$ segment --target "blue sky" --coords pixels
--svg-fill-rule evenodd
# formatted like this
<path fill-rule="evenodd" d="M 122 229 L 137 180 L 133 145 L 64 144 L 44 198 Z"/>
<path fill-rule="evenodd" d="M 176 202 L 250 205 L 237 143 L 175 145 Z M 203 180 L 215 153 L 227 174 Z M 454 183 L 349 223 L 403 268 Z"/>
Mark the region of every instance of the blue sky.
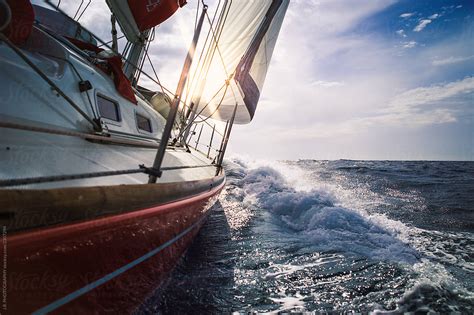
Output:
<path fill-rule="evenodd" d="M 474 1 L 448 0 L 292 0 L 280 34 L 257 112 L 251 125 L 235 126 L 229 148 L 230 153 L 268 159 L 393 159 L 474 160 Z M 190 0 L 186 6 L 158 28 L 156 39 L 150 50 L 152 59 L 164 84 L 174 90 L 193 31 L 196 0 Z M 103 1 L 93 1 L 90 10 L 80 21 L 104 38 L 110 37 L 109 13 Z M 64 8 L 73 12 L 78 2 L 62 0 Z M 208 0 L 212 12 L 213 2 Z"/>
<path fill-rule="evenodd" d="M 252 144 L 248 154 L 271 158 L 360 159 L 415 159 L 472 160 L 474 156 L 474 80 L 472 76 L 474 72 L 474 1 L 365 1 L 292 1 L 277 47 L 264 92 L 264 99 L 252 125 L 236 128 L 232 145 L 233 152 L 242 152 L 248 143 Z"/>

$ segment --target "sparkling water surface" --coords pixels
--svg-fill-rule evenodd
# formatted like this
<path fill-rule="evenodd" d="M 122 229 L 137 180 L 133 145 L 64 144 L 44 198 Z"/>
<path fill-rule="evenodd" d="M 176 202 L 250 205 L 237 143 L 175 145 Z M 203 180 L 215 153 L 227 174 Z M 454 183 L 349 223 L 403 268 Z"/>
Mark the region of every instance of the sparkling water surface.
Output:
<path fill-rule="evenodd" d="M 357 312 L 383 314 L 396 314 L 405 312 L 474 314 L 474 162 L 329 161 L 304 160 L 267 163 L 234 159 L 226 164 L 227 185 L 204 227 L 166 285 L 158 291 L 142 310 L 147 313 L 188 314 L 246 312 Z"/>

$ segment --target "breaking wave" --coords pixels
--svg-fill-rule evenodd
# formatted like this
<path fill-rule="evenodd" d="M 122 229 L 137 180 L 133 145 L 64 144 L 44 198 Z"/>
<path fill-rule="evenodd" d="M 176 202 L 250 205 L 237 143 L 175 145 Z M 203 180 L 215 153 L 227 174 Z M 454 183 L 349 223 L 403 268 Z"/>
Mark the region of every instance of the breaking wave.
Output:
<path fill-rule="evenodd" d="M 387 260 L 410 263 L 415 263 L 419 260 L 420 254 L 404 242 L 397 238 L 401 231 L 394 230 L 394 223 L 390 220 L 373 219 L 366 213 L 341 206 L 334 192 L 327 188 L 307 189 L 303 178 L 299 179 L 302 189 L 298 188 L 298 183 L 289 183 L 288 177 L 270 166 L 258 166 L 254 168 L 246 167 L 243 161 L 238 160 L 230 168 L 229 174 L 230 178 L 238 174 L 240 188 L 247 199 L 253 201 L 253 205 L 272 214 L 278 220 L 271 220 L 272 224 L 280 225 L 283 229 L 277 232 L 300 236 L 301 240 L 310 243 L 312 249 L 316 251 L 339 252 L 363 256 L 380 260 Z M 295 170 L 287 169 L 289 178 Z"/>

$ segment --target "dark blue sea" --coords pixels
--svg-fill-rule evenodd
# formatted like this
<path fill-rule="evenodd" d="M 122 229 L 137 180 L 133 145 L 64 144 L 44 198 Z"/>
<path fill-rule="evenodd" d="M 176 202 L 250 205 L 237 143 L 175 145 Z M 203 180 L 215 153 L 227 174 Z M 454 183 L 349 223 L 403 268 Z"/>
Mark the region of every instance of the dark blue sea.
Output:
<path fill-rule="evenodd" d="M 378 161 L 355 161 L 349 160 L 327 161 L 304 160 L 279 162 L 261 162 L 233 159 L 226 164 L 228 182 L 219 202 L 215 205 L 207 222 L 168 283 L 156 297 L 149 310 L 156 313 L 175 314 L 200 314 L 242 312 L 308 312 L 397 314 L 407 312 L 414 314 L 445 313 L 474 314 L 474 162 Z"/>

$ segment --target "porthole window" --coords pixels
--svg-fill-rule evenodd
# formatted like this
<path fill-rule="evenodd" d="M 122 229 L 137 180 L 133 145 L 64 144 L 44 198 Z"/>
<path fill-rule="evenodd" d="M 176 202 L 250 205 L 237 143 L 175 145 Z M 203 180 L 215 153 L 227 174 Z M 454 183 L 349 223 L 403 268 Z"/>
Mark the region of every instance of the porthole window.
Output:
<path fill-rule="evenodd" d="M 151 133 L 152 133 L 152 129 L 151 120 L 148 118 L 139 114 L 136 114 L 137 126 L 139 130 L 145 131 Z"/>
<path fill-rule="evenodd" d="M 109 119 L 115 121 L 119 121 L 121 120 L 119 107 L 117 103 L 102 96 L 98 95 L 97 96 L 97 103 L 100 115 L 103 118 Z"/>

